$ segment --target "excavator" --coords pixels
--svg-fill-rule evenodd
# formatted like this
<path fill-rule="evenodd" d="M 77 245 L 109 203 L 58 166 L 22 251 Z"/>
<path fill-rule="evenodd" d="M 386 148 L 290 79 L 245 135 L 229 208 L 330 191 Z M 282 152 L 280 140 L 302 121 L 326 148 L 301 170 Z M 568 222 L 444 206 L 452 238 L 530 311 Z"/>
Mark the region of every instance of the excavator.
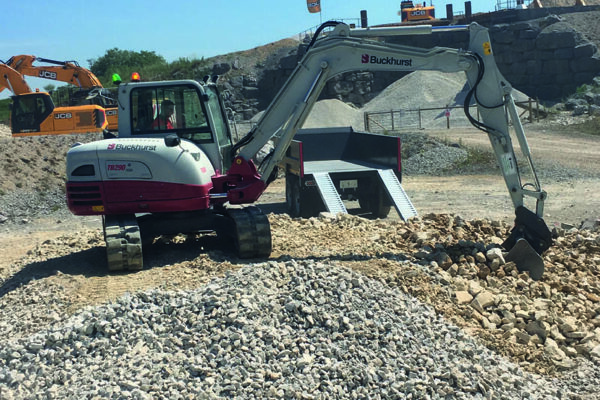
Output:
<path fill-rule="evenodd" d="M 544 267 L 541 254 L 552 245 L 552 236 L 542 217 L 546 193 L 542 190 L 534 168 L 529 148 L 511 93 L 511 87 L 496 66 L 487 29 L 475 23 L 438 29 L 467 31 L 470 37 L 468 50 L 439 47 L 428 49 L 390 44 L 376 40 L 385 36 L 431 34 L 435 28 L 426 25 L 403 27 L 352 29 L 344 23 L 329 20 L 318 28 L 303 57 L 255 126 L 237 143 L 233 144 L 222 99 L 214 79 L 124 83 L 119 86 L 119 137 L 82 144 L 74 144 L 67 154 L 67 176 L 66 191 L 69 210 L 76 215 L 102 215 L 109 270 L 143 269 L 142 248 L 160 235 L 190 234 L 211 231 L 228 240 L 240 258 L 268 258 L 272 249 L 269 220 L 254 203 L 277 176 L 277 167 L 298 130 L 303 124 L 329 79 L 341 73 L 352 71 L 402 71 L 429 70 L 445 72 L 465 72 L 470 88 L 464 104 L 464 111 L 473 125 L 487 134 L 515 209 L 515 224 L 503 246 L 519 269 L 528 271 L 534 279 L 541 279 Z M 523 184 L 509 131 L 509 122 L 513 126 L 519 145 L 533 176 L 533 182 Z M 160 115 L 171 115 L 171 124 L 151 121 L 153 103 L 160 105 Z M 252 160 L 269 141 L 273 143 L 272 151 L 258 164 Z M 481 121 L 472 116 L 469 109 L 472 99 L 477 103 Z M 525 198 L 536 204 L 534 212 L 525 206 Z"/>
<path fill-rule="evenodd" d="M 115 99 L 111 92 L 103 87 L 99 79 L 89 70 L 80 66 L 76 61 L 58 61 L 31 55 L 18 55 L 10 58 L 6 64 L 25 76 L 28 76 L 58 81 L 68 83 L 80 89 L 75 92 L 70 100 L 70 106 L 90 104 L 95 104 L 104 108 L 108 124 L 108 130 L 115 132 L 118 128 L 118 114 Z M 43 63 L 52 65 L 32 65 L 35 63 Z"/>
<path fill-rule="evenodd" d="M 435 20 L 435 8 L 433 5 L 427 6 L 425 1 L 422 5 L 418 3 L 414 4 L 412 0 L 402 0 L 401 3 L 401 9 L 398 13 L 401 18 L 401 22 L 405 24 L 410 23 L 421 21 L 430 21 Z"/>
<path fill-rule="evenodd" d="M 108 125 L 104 108 L 97 105 L 88 105 L 65 107 L 55 107 L 50 95 L 45 92 L 32 92 L 23 75 L 5 63 L 0 63 L 0 92 L 7 88 L 14 94 L 11 98 L 11 130 L 14 137 L 45 135 L 52 135 L 86 133 L 105 133 Z"/>

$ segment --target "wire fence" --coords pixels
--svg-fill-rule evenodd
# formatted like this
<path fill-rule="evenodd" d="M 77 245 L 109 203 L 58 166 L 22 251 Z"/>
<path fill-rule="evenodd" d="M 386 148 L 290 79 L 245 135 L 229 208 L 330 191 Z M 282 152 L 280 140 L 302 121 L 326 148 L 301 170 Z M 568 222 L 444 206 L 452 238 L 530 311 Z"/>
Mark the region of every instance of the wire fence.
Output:
<path fill-rule="evenodd" d="M 397 132 L 406 130 L 447 129 L 470 126 L 470 122 L 464 113 L 464 106 L 447 106 L 445 107 L 436 107 L 368 112 L 364 112 L 363 117 L 364 131 L 374 133 L 380 133 Z M 516 101 L 515 104 L 521 111 L 519 118 L 530 123 L 539 122 L 539 119 L 547 116 L 546 110 L 541 108 L 538 100 L 530 98 L 525 101 Z M 230 118 L 230 126 L 234 142 L 238 141 L 257 124 L 253 121 L 235 121 Z M 476 104 L 469 107 L 469 114 L 477 120 L 481 120 Z"/>
<path fill-rule="evenodd" d="M 433 128 L 440 129 L 468 125 L 468 120 L 462 111 L 463 107 L 432 107 L 430 108 L 423 108 L 369 112 L 364 112 L 364 127 L 365 131 L 375 133 L 392 132 L 396 131 Z M 471 108 L 471 114 L 475 113 L 474 117 L 478 118 L 476 106 Z"/>
<path fill-rule="evenodd" d="M 256 122 L 248 121 L 237 121 L 231 120 L 229 121 L 232 134 L 232 140 L 236 143 L 250 131 L 256 124 Z"/>
<path fill-rule="evenodd" d="M 532 0 L 498 0 L 495 7 L 495 11 L 507 10 L 520 8 L 524 8 L 528 7 Z M 545 7 L 548 1 L 552 2 L 552 0 L 545 0 L 544 3 Z"/>
<path fill-rule="evenodd" d="M 435 107 L 385 111 L 369 112 L 364 112 L 364 128 L 366 132 L 379 133 L 419 129 L 448 129 L 465 126 L 469 126 L 470 122 L 464 112 L 464 106 L 447 106 L 443 107 Z M 545 110 L 540 109 L 539 102 L 531 98 L 526 101 L 515 102 L 515 105 L 523 110 L 519 116 L 521 118 L 525 117 L 530 122 L 539 121 L 539 118 L 545 116 Z M 469 107 L 469 112 L 471 116 L 477 120 L 481 120 L 477 106 L 474 105 Z"/>

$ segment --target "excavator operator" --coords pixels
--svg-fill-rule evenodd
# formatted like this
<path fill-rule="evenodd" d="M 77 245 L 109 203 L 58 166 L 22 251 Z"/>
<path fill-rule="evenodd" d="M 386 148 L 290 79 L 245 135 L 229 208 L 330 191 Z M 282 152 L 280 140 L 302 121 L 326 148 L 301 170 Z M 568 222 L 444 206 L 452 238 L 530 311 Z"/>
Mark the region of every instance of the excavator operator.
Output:
<path fill-rule="evenodd" d="M 165 100 L 161 103 L 160 112 L 158 116 L 152 124 L 152 129 L 165 129 L 170 130 L 175 128 L 172 122 L 172 117 L 174 113 L 175 109 L 175 104 L 170 100 Z"/>

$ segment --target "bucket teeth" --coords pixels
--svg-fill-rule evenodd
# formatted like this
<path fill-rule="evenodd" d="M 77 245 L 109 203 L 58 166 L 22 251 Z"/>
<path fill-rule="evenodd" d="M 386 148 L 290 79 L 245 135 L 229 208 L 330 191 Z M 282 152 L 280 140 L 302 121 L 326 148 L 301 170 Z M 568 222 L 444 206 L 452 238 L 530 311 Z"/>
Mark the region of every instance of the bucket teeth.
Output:
<path fill-rule="evenodd" d="M 527 271 L 533 280 L 540 280 L 544 271 L 544 263 L 542 258 L 525 239 L 518 239 L 516 243 L 508 253 L 504 260 L 510 263 L 510 261 L 514 262 L 519 272 Z"/>
<path fill-rule="evenodd" d="M 552 245 L 552 238 L 551 233 L 543 219 L 539 217 L 531 211 L 521 206 L 516 209 L 515 225 L 511 231 L 511 233 L 502 245 L 509 252 L 505 261 L 514 261 L 519 271 L 528 271 L 532 279 L 537 280 L 541 279 L 544 271 L 544 263 L 540 255 Z"/>

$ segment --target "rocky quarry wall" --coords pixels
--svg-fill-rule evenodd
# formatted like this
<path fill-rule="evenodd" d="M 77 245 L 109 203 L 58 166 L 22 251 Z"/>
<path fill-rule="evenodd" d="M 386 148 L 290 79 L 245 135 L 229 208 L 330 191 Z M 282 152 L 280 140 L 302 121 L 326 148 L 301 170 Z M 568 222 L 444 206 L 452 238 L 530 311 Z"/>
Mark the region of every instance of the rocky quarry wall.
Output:
<path fill-rule="evenodd" d="M 538 19 L 489 25 L 492 46 L 499 69 L 514 88 L 533 98 L 546 103 L 562 102 L 582 85 L 592 83 L 595 77 L 600 75 L 600 55 L 596 43 L 590 41 L 578 30 L 555 14 Z M 276 68 L 263 70 L 259 78 L 237 77 L 227 83 L 233 92 L 232 106 L 240 119 L 249 119 L 257 112 L 265 109 L 294 69 L 305 51 L 307 44 L 301 43 L 296 51 L 280 58 Z M 370 72 L 360 71 L 336 76 L 330 80 L 320 98 L 335 98 L 361 107 L 389 85 L 408 72 Z M 464 49 L 468 47 L 468 32 L 445 32 L 419 36 L 402 36 L 387 38 L 387 42 L 428 48 L 438 46 Z"/>

